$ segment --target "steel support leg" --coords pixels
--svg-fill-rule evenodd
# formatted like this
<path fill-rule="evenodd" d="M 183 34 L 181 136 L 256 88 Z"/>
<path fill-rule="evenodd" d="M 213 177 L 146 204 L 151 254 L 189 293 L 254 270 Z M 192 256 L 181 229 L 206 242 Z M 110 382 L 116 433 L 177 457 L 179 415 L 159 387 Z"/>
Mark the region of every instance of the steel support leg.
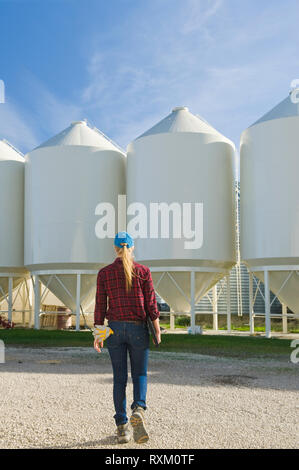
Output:
<path fill-rule="evenodd" d="M 171 331 L 175 330 L 175 316 L 174 314 L 170 312 L 170 329 Z"/>
<path fill-rule="evenodd" d="M 8 321 L 11 322 L 12 322 L 12 300 L 13 282 L 13 278 L 11 277 L 9 277 L 8 282 L 8 317 Z"/>
<path fill-rule="evenodd" d="M 249 271 L 249 316 L 250 330 L 250 334 L 254 334 L 254 316 L 253 297 L 253 275 L 251 271 Z"/>
<path fill-rule="evenodd" d="M 213 329 L 217 331 L 218 331 L 218 311 L 217 294 L 217 283 L 213 288 Z"/>
<path fill-rule="evenodd" d="M 271 338 L 271 328 L 270 307 L 270 298 L 269 277 L 269 273 L 266 269 L 264 272 L 264 277 L 265 297 L 265 322 L 266 338 Z"/>
<path fill-rule="evenodd" d="M 34 294 L 34 329 L 40 329 L 40 316 L 39 318 L 40 310 L 40 283 L 39 276 L 37 275 L 35 275 Z"/>
<path fill-rule="evenodd" d="M 226 295 L 227 293 L 227 329 L 228 333 L 231 333 L 231 302 L 230 283 L 230 275 L 227 275 L 226 278 L 227 290 Z"/>
<path fill-rule="evenodd" d="M 77 274 L 77 280 L 76 299 L 76 330 L 79 331 L 80 329 L 80 307 L 81 289 L 81 274 Z"/>
<path fill-rule="evenodd" d="M 192 334 L 195 334 L 195 271 L 192 270 L 190 273 L 191 276 L 190 281 L 190 303 L 191 307 L 190 311 L 191 315 L 191 330 Z"/>
<path fill-rule="evenodd" d="M 283 329 L 283 333 L 288 333 L 287 315 L 287 305 L 283 304 L 282 305 L 282 321 Z"/>

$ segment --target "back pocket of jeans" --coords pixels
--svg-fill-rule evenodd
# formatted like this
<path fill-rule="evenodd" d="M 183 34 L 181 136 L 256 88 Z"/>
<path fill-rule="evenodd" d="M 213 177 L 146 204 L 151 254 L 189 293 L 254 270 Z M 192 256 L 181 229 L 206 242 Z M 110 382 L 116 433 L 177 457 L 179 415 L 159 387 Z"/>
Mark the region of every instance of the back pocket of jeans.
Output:
<path fill-rule="evenodd" d="M 112 349 L 113 348 L 117 348 L 119 345 L 120 341 L 120 337 L 119 333 L 115 332 L 115 333 L 110 335 L 106 340 L 106 345 L 107 347 Z"/>
<path fill-rule="evenodd" d="M 135 335 L 131 335 L 131 342 L 134 347 L 138 349 L 145 349 L 149 347 L 149 336 L 148 332 L 145 328 L 143 329 L 138 331 Z"/>

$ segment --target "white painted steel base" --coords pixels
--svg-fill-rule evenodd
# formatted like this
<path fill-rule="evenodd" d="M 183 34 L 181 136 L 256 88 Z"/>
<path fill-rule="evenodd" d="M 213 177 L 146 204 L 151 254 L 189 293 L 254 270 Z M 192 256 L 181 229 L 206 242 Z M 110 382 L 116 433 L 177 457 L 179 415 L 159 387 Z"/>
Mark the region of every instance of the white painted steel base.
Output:
<path fill-rule="evenodd" d="M 74 295 L 70 292 L 68 288 L 64 285 L 62 280 L 60 278 L 59 281 L 61 286 L 66 292 L 71 299 L 75 302 L 76 306 L 75 310 L 71 309 L 76 316 L 76 330 L 79 331 L 80 329 L 80 318 L 82 306 L 82 300 L 85 300 L 86 295 L 82 299 L 81 290 L 81 275 L 89 275 L 93 276 L 97 275 L 98 271 L 94 270 L 61 270 L 57 271 L 35 271 L 30 274 L 35 277 L 33 281 L 34 285 L 35 300 L 34 305 L 34 328 L 39 330 L 40 326 L 41 302 L 41 299 L 44 295 L 46 289 L 50 290 L 50 284 L 52 276 L 64 274 L 68 275 L 72 275 L 76 277 L 76 291 Z M 44 288 L 43 294 L 41 291 L 41 285 L 40 276 L 48 276 L 48 280 L 47 284 Z"/>
<path fill-rule="evenodd" d="M 249 310 L 250 318 L 250 333 L 254 335 L 254 318 L 257 316 L 265 316 L 265 334 L 266 338 L 271 338 L 271 318 L 281 318 L 283 326 L 283 333 L 287 333 L 288 330 L 287 325 L 287 318 L 299 318 L 299 312 L 287 313 L 287 305 L 280 300 L 279 295 L 280 291 L 285 287 L 294 271 L 299 272 L 299 266 L 291 265 L 283 266 L 277 265 L 275 266 L 252 266 L 248 267 L 249 273 L 249 300 L 250 306 Z M 275 290 L 275 296 L 270 303 L 270 285 L 269 278 L 272 272 L 281 271 L 287 272 L 285 278 L 282 280 L 279 288 Z M 259 313 L 254 313 L 254 304 L 259 284 L 263 278 L 263 282 L 264 280 L 265 295 L 260 292 L 264 299 L 265 303 L 265 312 Z M 271 305 L 277 297 L 282 304 L 282 314 L 271 314 Z M 259 281 L 254 294 L 253 280 L 253 276 L 255 273 Z"/>
<path fill-rule="evenodd" d="M 0 313 L 7 313 L 8 320 L 11 322 L 13 321 L 13 312 L 22 312 L 23 318 L 26 311 L 31 311 L 30 295 L 28 290 L 27 281 L 29 277 L 29 274 L 25 275 L 20 274 L 20 272 L 1 272 L 0 277 L 3 282 L 0 282 L 0 296 L 2 308 L 0 308 Z M 21 298 L 22 307 L 19 311 L 13 308 L 14 304 L 18 298 Z M 6 292 L 2 285 L 4 281 L 8 282 L 8 288 Z M 13 293 L 17 288 L 17 292 L 13 301 Z M 7 309 L 3 309 L 5 302 L 7 306 Z M 26 310 L 27 302 L 30 309 Z"/>
<path fill-rule="evenodd" d="M 171 267 L 150 267 L 151 272 L 161 272 L 161 277 L 155 284 L 155 290 L 159 291 L 159 283 L 164 275 L 176 271 L 183 271 L 190 272 L 190 297 L 187 297 L 175 280 L 170 276 L 170 278 L 175 285 L 186 299 L 190 305 L 191 333 L 195 334 L 195 306 L 200 299 L 195 297 L 195 272 L 212 272 L 214 271 L 219 273 L 219 269 L 214 268 L 190 267 Z M 226 279 L 227 287 L 227 328 L 230 333 L 231 331 L 231 322 L 230 299 L 230 294 L 229 271 L 223 269 L 222 274 Z M 221 312 L 218 312 L 217 291 L 217 286 L 215 285 L 213 289 L 213 328 L 218 331 L 218 315 Z M 170 314 L 170 329 L 174 329 L 174 315 L 180 313 L 171 311 Z M 210 312 L 196 312 L 196 314 L 212 313 Z"/>

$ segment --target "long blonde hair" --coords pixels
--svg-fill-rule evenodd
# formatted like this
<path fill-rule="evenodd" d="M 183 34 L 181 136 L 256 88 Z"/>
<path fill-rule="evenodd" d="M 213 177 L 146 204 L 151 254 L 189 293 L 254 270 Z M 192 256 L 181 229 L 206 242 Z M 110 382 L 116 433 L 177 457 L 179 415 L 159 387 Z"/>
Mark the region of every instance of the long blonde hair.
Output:
<path fill-rule="evenodd" d="M 126 283 L 126 292 L 127 292 L 131 291 L 132 285 L 132 281 L 133 277 L 138 277 L 141 279 L 146 280 L 142 278 L 137 274 L 136 273 L 134 269 L 134 259 L 133 248 L 129 248 L 127 247 L 127 243 L 121 243 L 122 247 L 122 248 L 119 247 L 115 245 L 115 250 L 116 248 L 117 253 L 122 260 L 123 264 L 124 271 Z"/>

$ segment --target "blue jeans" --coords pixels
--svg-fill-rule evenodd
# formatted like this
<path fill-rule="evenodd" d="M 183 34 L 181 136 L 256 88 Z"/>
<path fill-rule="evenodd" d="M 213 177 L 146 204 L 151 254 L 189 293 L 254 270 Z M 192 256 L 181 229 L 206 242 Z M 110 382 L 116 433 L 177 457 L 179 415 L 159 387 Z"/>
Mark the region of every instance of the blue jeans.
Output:
<path fill-rule="evenodd" d="M 115 411 L 114 419 L 117 426 L 126 423 L 128 420 L 126 412 L 126 389 L 128 376 L 127 355 L 127 350 L 129 353 L 131 368 L 131 375 L 133 383 L 133 401 L 131 405 L 131 409 L 138 405 L 146 409 L 147 376 L 147 372 L 149 349 L 149 332 L 146 324 L 136 324 L 124 321 L 109 321 L 108 324 L 112 329 L 115 332 L 107 338 L 106 343 L 112 363 L 113 373 L 113 396 Z"/>

